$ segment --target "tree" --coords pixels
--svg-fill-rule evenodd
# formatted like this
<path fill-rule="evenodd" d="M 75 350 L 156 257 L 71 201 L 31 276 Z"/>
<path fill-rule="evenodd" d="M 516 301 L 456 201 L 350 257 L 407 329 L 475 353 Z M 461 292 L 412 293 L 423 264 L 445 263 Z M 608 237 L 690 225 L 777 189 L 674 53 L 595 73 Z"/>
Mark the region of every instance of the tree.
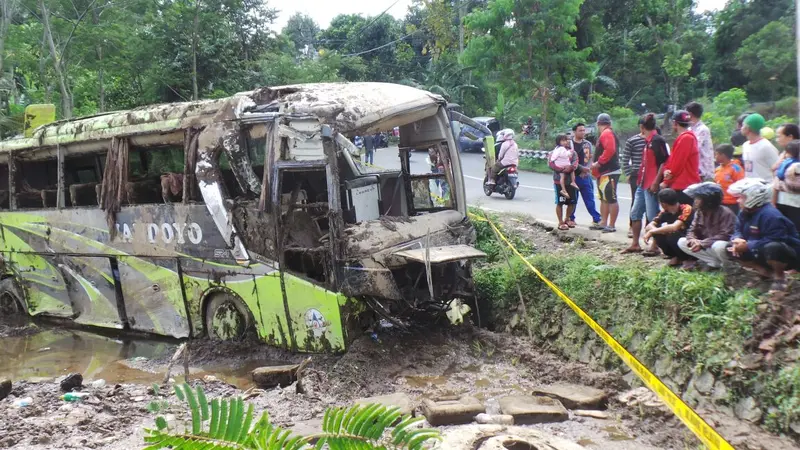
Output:
<path fill-rule="evenodd" d="M 565 81 L 574 77 L 584 64 L 589 52 L 576 50 L 576 40 L 573 35 L 582 0 L 490 0 L 485 9 L 473 11 L 466 19 L 467 28 L 472 34 L 463 57 L 465 63 L 479 68 L 484 75 L 494 77 L 500 86 L 500 90 L 511 99 L 520 98 L 541 103 L 541 139 L 546 140 L 550 109 L 557 99 L 556 95 L 569 93 Z"/>
<path fill-rule="evenodd" d="M 604 63 L 600 64 L 592 62 L 593 63 L 589 63 L 588 74 L 585 78 L 575 81 L 570 87 L 574 90 L 579 90 L 588 85 L 587 103 L 591 103 L 592 94 L 594 93 L 596 84 L 600 83 L 604 84 L 613 89 L 617 89 L 618 85 L 616 81 L 610 77 L 600 74 L 605 65 Z"/>
<path fill-rule="evenodd" d="M 317 41 L 317 35 L 321 32 L 318 24 L 308 15 L 297 12 L 288 19 L 287 23 L 282 32 L 282 34 L 294 43 L 295 49 L 302 52 L 314 47 Z"/>
<path fill-rule="evenodd" d="M 741 69 L 751 80 L 748 86 L 750 92 L 770 92 L 772 98 L 777 100 L 779 91 L 790 93 L 795 90 L 793 85 L 796 78 L 796 45 L 779 45 L 779 43 L 794 43 L 794 30 L 780 20 L 768 23 L 764 28 L 745 39 L 735 55 Z"/>

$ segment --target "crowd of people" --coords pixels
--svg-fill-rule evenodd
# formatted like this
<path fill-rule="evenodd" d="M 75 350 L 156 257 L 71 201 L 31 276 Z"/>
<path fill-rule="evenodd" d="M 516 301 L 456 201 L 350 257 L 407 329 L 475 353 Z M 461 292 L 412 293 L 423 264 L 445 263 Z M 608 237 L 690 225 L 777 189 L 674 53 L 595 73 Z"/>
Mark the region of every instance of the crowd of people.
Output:
<path fill-rule="evenodd" d="M 786 272 L 800 270 L 800 130 L 795 124 L 785 124 L 777 129 L 776 140 L 781 152 L 761 131 L 772 131 L 765 127 L 765 119 L 758 113 L 748 113 L 741 116 L 730 144 L 724 143 L 714 147 L 710 130 L 702 121 L 703 109 L 701 104 L 692 102 L 672 115 L 672 133 L 675 138 L 671 148 L 657 126 L 655 114 L 646 114 L 639 119 L 639 132 L 621 145 L 608 114 L 600 114 L 597 119 L 598 138 L 596 148 L 587 140 L 585 123 L 575 124 L 571 138 L 559 134 L 549 160 L 553 175 L 558 228 L 565 231 L 575 227 L 575 212 L 580 196 L 593 221 L 591 229 L 614 234 L 619 210 L 617 195 L 621 175 L 627 176 L 633 201 L 630 212 L 630 237 L 633 243 L 622 252 L 669 258 L 669 265 L 689 270 L 714 270 L 739 266 L 755 272 L 765 280 L 771 280 L 771 291 L 786 291 Z M 596 179 L 600 209 L 595 204 L 592 179 Z"/>

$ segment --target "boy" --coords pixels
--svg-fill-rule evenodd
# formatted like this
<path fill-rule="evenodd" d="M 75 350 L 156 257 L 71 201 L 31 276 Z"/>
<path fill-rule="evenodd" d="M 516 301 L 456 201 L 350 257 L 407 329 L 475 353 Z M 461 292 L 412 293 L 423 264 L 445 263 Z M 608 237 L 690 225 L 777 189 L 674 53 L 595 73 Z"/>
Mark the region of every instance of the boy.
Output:
<path fill-rule="evenodd" d="M 662 211 L 645 227 L 644 241 L 649 244 L 651 238 L 654 238 L 657 245 L 665 255 L 671 257 L 669 265 L 673 267 L 679 266 L 692 257 L 683 252 L 677 243 L 686 233 L 693 220 L 694 212 L 691 205 L 678 202 L 680 197 L 677 191 L 669 188 L 665 188 L 659 192 L 658 197 Z"/>
<path fill-rule="evenodd" d="M 722 188 L 723 194 L 723 199 L 722 204 L 734 213 L 738 215 L 739 211 L 739 206 L 736 197 L 728 193 L 728 188 L 735 182 L 744 178 L 745 174 L 743 168 L 733 160 L 733 156 L 735 149 L 732 144 L 720 144 L 715 150 L 715 160 L 719 165 L 715 171 L 714 181 Z"/>
<path fill-rule="evenodd" d="M 564 134 L 556 136 L 556 148 L 551 152 L 550 159 L 551 163 L 560 174 L 560 183 L 561 189 L 560 194 L 568 198 L 572 198 L 567 188 L 568 185 L 574 189 L 573 196 L 579 188 L 575 182 L 574 172 L 561 172 L 565 169 L 572 166 L 573 157 L 577 155 L 575 151 L 568 147 L 569 143 L 569 138 Z"/>

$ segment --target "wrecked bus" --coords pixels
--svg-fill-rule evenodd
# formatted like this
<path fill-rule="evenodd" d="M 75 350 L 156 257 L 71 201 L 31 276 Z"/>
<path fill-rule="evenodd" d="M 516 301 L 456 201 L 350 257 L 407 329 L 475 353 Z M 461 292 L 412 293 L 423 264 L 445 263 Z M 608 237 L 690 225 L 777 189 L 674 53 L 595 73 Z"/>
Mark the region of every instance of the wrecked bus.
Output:
<path fill-rule="evenodd" d="M 222 99 L 160 105 L 51 123 L 36 127 L 31 136 L 0 141 L 0 250 L 1 254 L 0 313 L 58 317 L 83 325 L 139 331 L 182 338 L 206 335 L 214 339 L 237 339 L 254 332 L 268 344 L 301 351 L 342 351 L 350 338 L 380 318 L 402 326 L 405 319 L 422 311 L 446 311 L 453 301 L 473 301 L 470 261 L 484 255 L 472 247 L 475 232 L 466 217 L 466 201 L 459 156 L 445 101 L 439 96 L 406 86 L 378 83 L 333 83 L 264 88 Z M 392 129 L 399 126 L 398 170 L 382 170 L 359 163 L 350 137 Z M 411 173 L 409 151 L 435 151 L 443 169 L 430 173 Z M 451 188 L 445 199 L 431 192 L 431 187 L 445 183 Z"/>

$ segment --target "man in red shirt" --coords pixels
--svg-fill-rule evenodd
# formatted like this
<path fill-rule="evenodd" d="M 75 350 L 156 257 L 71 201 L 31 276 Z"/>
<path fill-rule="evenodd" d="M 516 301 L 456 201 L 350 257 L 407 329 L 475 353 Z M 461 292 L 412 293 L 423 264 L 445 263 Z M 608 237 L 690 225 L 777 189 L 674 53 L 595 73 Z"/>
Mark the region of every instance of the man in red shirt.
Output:
<path fill-rule="evenodd" d="M 679 193 L 680 204 L 692 204 L 693 200 L 683 192 L 688 186 L 701 182 L 699 171 L 699 149 L 697 137 L 689 128 L 691 117 L 686 110 L 677 110 L 673 116 L 673 133 L 679 134 L 673 145 L 672 152 L 665 165 L 664 178 L 660 186 L 662 189 L 671 188 Z"/>
<path fill-rule="evenodd" d="M 593 225 L 590 229 L 596 229 L 606 233 L 612 233 L 616 231 L 615 225 L 619 210 L 619 206 L 617 202 L 617 187 L 621 173 L 618 148 L 619 142 L 612 128 L 610 115 L 604 113 L 597 116 L 597 128 L 600 132 L 597 148 L 593 158 L 592 171 L 597 180 L 599 195 L 601 203 L 601 222 L 598 226 Z"/>

